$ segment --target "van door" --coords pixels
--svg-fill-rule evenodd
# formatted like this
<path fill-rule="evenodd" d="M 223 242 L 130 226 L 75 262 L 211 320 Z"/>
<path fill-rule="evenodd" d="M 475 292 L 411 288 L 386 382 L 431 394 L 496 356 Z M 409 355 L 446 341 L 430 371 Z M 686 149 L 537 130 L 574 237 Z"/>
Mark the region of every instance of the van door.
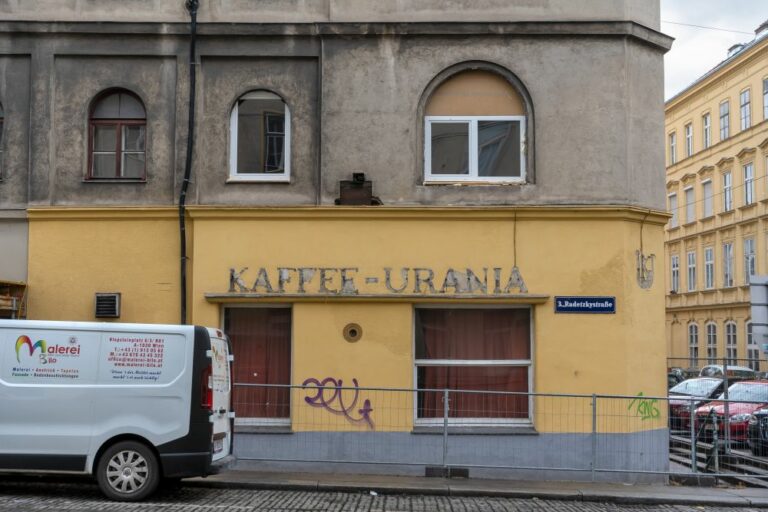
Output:
<path fill-rule="evenodd" d="M 219 331 L 212 331 L 211 336 L 211 388 L 213 392 L 212 402 L 213 406 L 211 420 L 213 424 L 213 452 L 212 460 L 216 461 L 229 455 L 231 451 L 231 397 L 230 352 L 228 339 Z"/>

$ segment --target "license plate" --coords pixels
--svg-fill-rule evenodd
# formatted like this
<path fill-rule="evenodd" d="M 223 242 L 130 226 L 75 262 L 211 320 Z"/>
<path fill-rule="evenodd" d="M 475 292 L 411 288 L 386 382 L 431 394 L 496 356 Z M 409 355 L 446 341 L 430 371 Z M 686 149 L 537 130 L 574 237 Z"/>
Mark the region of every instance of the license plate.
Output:
<path fill-rule="evenodd" d="M 224 439 L 222 438 L 220 439 L 215 439 L 213 445 L 213 449 L 214 453 L 218 453 L 224 450 Z"/>

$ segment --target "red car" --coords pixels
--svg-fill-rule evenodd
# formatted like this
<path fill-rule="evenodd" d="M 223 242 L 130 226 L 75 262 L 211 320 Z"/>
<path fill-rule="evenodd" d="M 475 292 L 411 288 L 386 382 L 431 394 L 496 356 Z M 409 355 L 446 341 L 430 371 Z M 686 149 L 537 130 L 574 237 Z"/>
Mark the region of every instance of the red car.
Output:
<path fill-rule="evenodd" d="M 673 431 L 688 431 L 690 424 L 691 403 L 693 403 L 694 410 L 703 404 L 718 397 L 723 391 L 723 379 L 711 377 L 700 377 L 686 380 L 669 389 L 669 415 L 670 429 Z"/>
<path fill-rule="evenodd" d="M 731 441 L 741 444 L 746 444 L 748 438 L 747 429 L 748 423 L 753 413 L 768 406 L 768 381 L 742 381 L 731 385 L 728 390 L 728 409 Z M 724 436 L 724 417 L 725 403 L 719 400 L 723 399 L 722 393 L 716 401 L 710 402 L 696 409 L 696 429 L 699 436 L 705 440 L 713 439 L 714 425 L 710 415 L 716 417 L 718 428 L 718 438 L 722 440 Z"/>

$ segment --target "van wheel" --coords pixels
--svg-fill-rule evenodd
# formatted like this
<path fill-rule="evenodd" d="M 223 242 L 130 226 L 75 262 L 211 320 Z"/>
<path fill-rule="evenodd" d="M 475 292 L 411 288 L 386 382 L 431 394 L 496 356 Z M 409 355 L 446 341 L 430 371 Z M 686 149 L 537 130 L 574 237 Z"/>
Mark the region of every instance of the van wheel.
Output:
<path fill-rule="evenodd" d="M 144 499 L 156 490 L 160 481 L 159 466 L 156 456 L 147 446 L 138 442 L 130 441 L 124 441 L 110 446 L 103 454 L 98 462 L 96 477 L 101 491 L 110 499 L 121 501 L 136 501 Z"/>

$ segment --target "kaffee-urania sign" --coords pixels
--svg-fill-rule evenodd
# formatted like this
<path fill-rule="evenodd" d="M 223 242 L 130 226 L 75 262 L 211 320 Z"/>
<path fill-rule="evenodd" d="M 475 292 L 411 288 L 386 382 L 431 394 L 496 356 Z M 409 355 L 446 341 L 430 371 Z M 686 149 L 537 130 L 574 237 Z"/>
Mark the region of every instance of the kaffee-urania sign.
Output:
<path fill-rule="evenodd" d="M 319 295 L 356 295 L 362 293 L 389 294 L 446 295 L 503 295 L 524 294 L 528 292 L 518 267 L 450 268 L 439 272 L 427 267 L 402 267 L 395 269 L 383 266 L 380 271 L 361 273 L 359 267 L 262 267 L 254 272 L 249 272 L 248 266 L 238 269 L 230 268 L 228 292 L 240 294 L 296 294 Z"/>

